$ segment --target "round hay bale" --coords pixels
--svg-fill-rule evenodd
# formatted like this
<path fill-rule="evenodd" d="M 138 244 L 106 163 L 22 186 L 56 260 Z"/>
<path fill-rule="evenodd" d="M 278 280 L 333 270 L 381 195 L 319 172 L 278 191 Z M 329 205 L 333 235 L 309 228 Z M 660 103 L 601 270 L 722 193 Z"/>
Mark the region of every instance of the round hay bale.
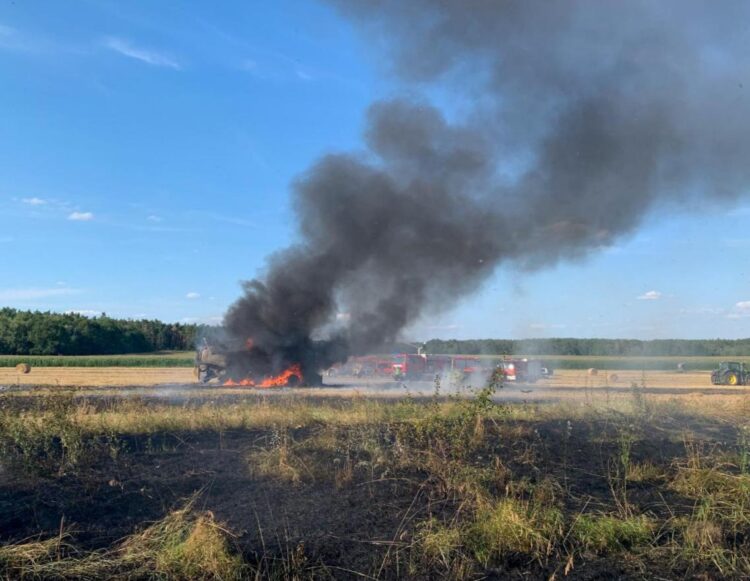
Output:
<path fill-rule="evenodd" d="M 31 366 L 29 364 L 25 363 L 20 363 L 15 366 L 17 372 L 24 374 L 28 374 L 31 370 Z"/>
<path fill-rule="evenodd" d="M 613 373 L 609 375 L 609 380 L 614 383 L 618 381 L 618 375 L 615 373 Z"/>
<path fill-rule="evenodd" d="M 590 376 L 594 376 L 598 375 L 598 369 L 594 368 L 589 368 L 587 372 L 588 375 Z"/>

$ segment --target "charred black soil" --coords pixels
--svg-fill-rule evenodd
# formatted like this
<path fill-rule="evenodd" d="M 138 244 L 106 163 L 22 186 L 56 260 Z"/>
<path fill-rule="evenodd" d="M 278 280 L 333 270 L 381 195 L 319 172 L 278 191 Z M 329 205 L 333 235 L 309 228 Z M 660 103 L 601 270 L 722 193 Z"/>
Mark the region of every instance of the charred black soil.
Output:
<path fill-rule="evenodd" d="M 673 407 L 656 409 L 639 399 L 627 410 L 574 410 L 498 405 L 480 394 L 476 399 L 389 402 L 286 400 L 247 403 L 247 418 L 233 426 L 238 410 L 206 403 L 199 406 L 129 405 L 11 398 L 2 401 L 0 485 L 0 542 L 6 548 L 66 535 L 62 559 L 104 553 L 173 513 L 192 498 L 191 510 L 209 512 L 226 535 L 230 552 L 243 558 L 235 576 L 413 578 L 449 577 L 488 578 L 670 578 L 747 575 L 750 522 L 746 431 L 742 425 Z M 46 577 L 30 564 L 0 554 L 0 566 L 7 577 Z M 146 572 L 116 565 L 107 574 L 132 578 L 160 576 L 158 565 Z M 124 420 L 130 413 L 160 415 L 147 429 Z M 253 405 L 265 415 L 254 423 Z M 51 576 L 73 576 L 58 567 Z"/>

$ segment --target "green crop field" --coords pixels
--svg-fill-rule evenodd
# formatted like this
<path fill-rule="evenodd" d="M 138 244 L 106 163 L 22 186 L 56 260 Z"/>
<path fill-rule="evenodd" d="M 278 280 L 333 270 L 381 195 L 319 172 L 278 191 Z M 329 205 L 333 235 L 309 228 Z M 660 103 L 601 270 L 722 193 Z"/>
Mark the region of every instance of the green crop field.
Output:
<path fill-rule="evenodd" d="M 34 367 L 192 367 L 194 363 L 194 353 L 190 351 L 179 351 L 175 352 L 163 352 L 144 354 L 110 355 L 92 356 L 30 356 L 0 355 L 0 367 L 14 367 L 20 363 L 26 363 Z"/>
<path fill-rule="evenodd" d="M 684 371 L 704 371 L 716 368 L 720 362 L 728 360 L 739 361 L 750 364 L 750 357 L 642 357 L 582 356 L 542 356 L 538 358 L 549 362 L 553 368 L 562 369 L 581 369 L 596 368 L 612 370 L 651 370 L 676 371 L 678 364 L 682 363 Z"/>
<path fill-rule="evenodd" d="M 714 369 L 723 360 L 741 361 L 750 366 L 750 357 L 644 357 L 590 356 L 528 355 L 517 355 L 513 357 L 527 357 L 541 360 L 554 369 L 585 369 L 592 368 L 617 370 L 676 371 L 678 363 L 683 363 L 685 371 L 704 371 Z M 142 354 L 87 356 L 30 356 L 0 355 L 0 367 L 14 367 L 20 363 L 27 363 L 33 367 L 193 367 L 195 354 L 191 351 L 177 351 Z M 483 359 L 502 360 L 500 356 L 488 356 L 480 355 Z"/>

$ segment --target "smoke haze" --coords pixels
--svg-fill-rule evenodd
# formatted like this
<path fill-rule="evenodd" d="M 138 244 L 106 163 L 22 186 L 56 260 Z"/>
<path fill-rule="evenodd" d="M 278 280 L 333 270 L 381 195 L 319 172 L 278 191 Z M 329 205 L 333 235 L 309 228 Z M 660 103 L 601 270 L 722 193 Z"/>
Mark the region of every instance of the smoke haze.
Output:
<path fill-rule="evenodd" d="M 750 5 L 744 2 L 650 1 L 612 2 L 589 1 L 547 2 L 522 0 L 328 0 L 390 64 L 388 68 L 409 96 L 374 103 L 368 112 L 364 152 L 326 155 L 295 183 L 294 200 L 301 241 L 271 257 L 265 277 L 245 284 L 245 294 L 228 311 L 224 324 L 234 336 L 254 339 L 256 355 L 273 368 L 299 360 L 309 370 L 396 339 L 400 331 L 426 311 L 443 309 L 474 290 L 503 262 L 529 270 L 585 255 L 634 230 L 650 211 L 679 208 L 687 204 L 730 201 L 747 192 L 750 176 L 750 102 L 747 94 Z M 448 96 L 453 113 L 449 115 L 429 101 L 436 91 Z"/>

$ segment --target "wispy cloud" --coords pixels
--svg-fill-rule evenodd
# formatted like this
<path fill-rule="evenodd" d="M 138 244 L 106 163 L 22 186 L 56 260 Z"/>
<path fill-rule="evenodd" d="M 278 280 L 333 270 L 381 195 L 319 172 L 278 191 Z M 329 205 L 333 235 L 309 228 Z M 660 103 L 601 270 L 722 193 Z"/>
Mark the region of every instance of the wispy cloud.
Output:
<path fill-rule="evenodd" d="M 187 324 L 199 324 L 214 325 L 218 325 L 223 321 L 223 317 L 219 315 L 213 315 L 215 316 L 195 317 L 186 317 L 182 318 L 180 322 Z"/>
<path fill-rule="evenodd" d="M 32 197 L 30 198 L 22 198 L 22 203 L 33 206 L 40 206 L 48 204 L 47 200 L 42 199 L 37 197 Z"/>
<path fill-rule="evenodd" d="M 75 211 L 68 215 L 68 220 L 73 221 L 92 221 L 94 218 L 94 214 L 90 212 L 81 212 Z"/>
<path fill-rule="evenodd" d="M 750 246 L 750 238 L 726 238 L 728 239 L 723 239 L 721 243 L 727 248 L 738 249 L 745 249 Z"/>
<path fill-rule="evenodd" d="M 741 319 L 750 318 L 750 300 L 746 301 L 742 301 L 735 303 L 734 307 L 725 315 L 729 319 Z"/>
<path fill-rule="evenodd" d="M 257 224 L 249 220 L 237 217 L 208 212 L 209 213 L 199 213 L 191 212 L 188 214 L 198 216 L 203 220 L 210 219 L 219 222 L 248 227 L 256 227 Z"/>
<path fill-rule="evenodd" d="M 663 295 L 660 291 L 651 290 L 635 298 L 639 300 L 647 300 L 652 301 L 661 299 Z"/>
<path fill-rule="evenodd" d="M 244 59 L 239 66 L 240 70 L 250 74 L 259 79 L 270 81 L 285 81 L 294 80 L 308 82 L 326 78 L 330 75 L 303 64 L 294 59 L 282 53 L 263 50 L 259 57 Z"/>
<path fill-rule="evenodd" d="M 529 329 L 534 330 L 546 330 L 559 329 L 563 329 L 567 326 L 565 324 L 547 323 L 529 323 Z"/>
<path fill-rule="evenodd" d="M 711 316 L 716 315 L 720 315 L 727 311 L 723 308 L 713 307 L 692 307 L 690 308 L 684 308 L 680 309 L 679 313 L 683 315 L 706 315 Z"/>
<path fill-rule="evenodd" d="M 162 218 L 160 216 L 154 215 L 150 215 L 146 217 L 147 221 L 155 223 L 159 223 L 162 222 Z"/>
<path fill-rule="evenodd" d="M 233 67 L 250 74 L 259 80 L 280 82 L 297 81 L 301 82 L 332 81 L 354 88 L 359 91 L 363 90 L 361 84 L 322 68 L 311 65 L 281 51 L 255 45 L 246 41 L 245 37 L 228 32 L 211 23 L 199 20 L 198 24 L 204 28 L 217 42 L 228 44 L 233 47 L 233 51 L 243 56 Z"/>
<path fill-rule="evenodd" d="M 30 47 L 17 30 L 9 26 L 0 23 L 0 48 L 2 48 L 13 51 L 26 51 L 30 49 Z"/>
<path fill-rule="evenodd" d="M 115 37 L 106 37 L 103 42 L 105 47 L 126 57 L 134 59 L 153 66 L 169 68 L 179 70 L 182 68 L 180 64 L 170 56 L 161 52 L 151 49 L 136 46 L 127 40 Z"/>
<path fill-rule="evenodd" d="M 76 314 L 88 317 L 96 317 L 102 314 L 100 311 L 89 309 L 75 309 L 71 310 L 65 311 L 66 314 Z"/>
<path fill-rule="evenodd" d="M 19 301 L 30 300 L 77 294 L 80 293 L 80 290 L 66 287 L 53 287 L 49 288 L 32 288 L 0 289 L 0 301 Z"/>
<path fill-rule="evenodd" d="M 201 295 L 199 293 L 195 292 L 189 292 L 186 294 L 186 298 L 192 300 L 200 298 Z"/>
<path fill-rule="evenodd" d="M 735 207 L 728 211 L 726 215 L 733 216 L 746 216 L 750 215 L 750 206 L 738 206 L 740 207 Z"/>

